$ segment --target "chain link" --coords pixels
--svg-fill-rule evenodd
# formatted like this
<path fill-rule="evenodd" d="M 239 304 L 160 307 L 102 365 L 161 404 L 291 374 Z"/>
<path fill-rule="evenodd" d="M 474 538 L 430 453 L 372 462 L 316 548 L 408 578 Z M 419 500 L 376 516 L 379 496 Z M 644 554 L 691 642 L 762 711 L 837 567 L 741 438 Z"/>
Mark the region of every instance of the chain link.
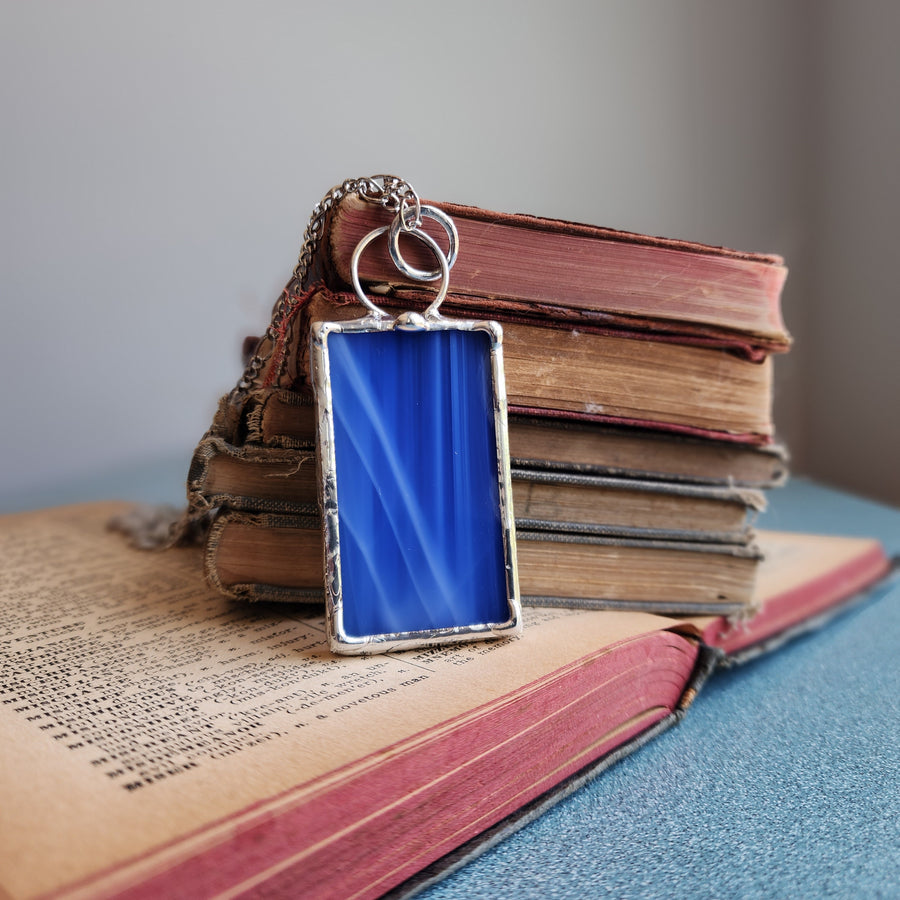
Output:
<path fill-rule="evenodd" d="M 408 231 L 421 225 L 421 200 L 409 182 L 396 176 L 383 174 L 346 180 L 330 189 L 314 207 L 305 231 L 298 260 L 289 283 L 274 306 L 271 319 L 264 336 L 273 347 L 265 357 L 256 352 L 247 364 L 235 390 L 239 394 L 244 393 L 252 388 L 270 355 L 285 320 L 293 310 L 296 303 L 296 295 L 304 289 L 312 262 L 318 249 L 327 215 L 334 205 L 346 197 L 354 194 L 366 201 L 378 204 L 400 215 L 401 225 Z"/>

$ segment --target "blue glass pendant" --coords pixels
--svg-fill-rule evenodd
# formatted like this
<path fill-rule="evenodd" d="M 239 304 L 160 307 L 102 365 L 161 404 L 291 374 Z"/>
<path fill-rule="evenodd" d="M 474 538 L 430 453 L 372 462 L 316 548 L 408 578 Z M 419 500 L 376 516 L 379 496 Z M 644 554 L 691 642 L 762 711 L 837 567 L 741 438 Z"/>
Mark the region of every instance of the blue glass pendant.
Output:
<path fill-rule="evenodd" d="M 521 614 L 516 566 L 502 353 L 502 330 L 498 323 L 446 320 L 437 311 L 447 292 L 450 266 L 456 253 L 456 228 L 441 211 L 417 203 L 416 224 L 422 215 L 443 224 L 451 244 L 447 257 L 419 226 L 405 221 L 402 206 L 392 225 L 373 230 L 356 246 L 350 268 L 356 294 L 371 314 L 353 321 L 317 323 L 311 329 L 311 360 L 316 399 L 320 497 L 325 549 L 326 615 L 331 649 L 341 653 L 371 653 L 447 642 L 520 634 Z M 424 314 L 406 313 L 394 318 L 373 304 L 363 291 L 357 275 L 359 256 L 372 241 L 389 230 L 391 255 L 400 270 L 421 281 L 443 279 L 439 292 Z M 434 272 L 410 269 L 399 252 L 398 235 L 403 230 L 430 246 L 441 266 Z"/>
<path fill-rule="evenodd" d="M 330 645 L 336 652 L 361 653 L 518 633 L 521 627 L 510 494 L 500 326 L 490 322 L 458 322 L 436 317 L 411 321 L 370 316 L 353 322 L 323 323 L 314 328 L 312 347 L 319 408 L 319 452 L 326 555 L 326 585 Z"/>

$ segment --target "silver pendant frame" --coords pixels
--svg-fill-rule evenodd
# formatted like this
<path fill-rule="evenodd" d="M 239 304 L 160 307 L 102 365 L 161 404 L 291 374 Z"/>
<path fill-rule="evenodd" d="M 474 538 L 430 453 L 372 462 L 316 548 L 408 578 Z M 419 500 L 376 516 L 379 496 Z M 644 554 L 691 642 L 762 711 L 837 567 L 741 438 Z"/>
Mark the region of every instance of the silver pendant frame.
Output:
<path fill-rule="evenodd" d="M 351 269 L 359 298 L 372 312 L 362 318 L 340 322 L 318 322 L 311 325 L 310 354 L 317 420 L 319 501 L 322 515 L 327 633 L 330 650 L 340 654 L 370 654 L 467 641 L 519 636 L 522 630 L 522 615 L 518 581 L 507 421 L 507 403 L 503 365 L 502 328 L 496 321 L 445 320 L 436 310 L 446 293 L 449 267 L 447 260 L 431 237 L 418 230 L 409 232 L 431 247 L 440 261 L 444 282 L 437 298 L 423 314 L 406 312 L 394 318 L 377 307 L 363 293 L 355 274 L 359 255 L 368 243 L 388 228 L 376 229 L 359 244 Z M 341 563 L 338 481 L 328 339 L 334 333 L 365 333 L 390 331 L 395 329 L 437 331 L 453 330 L 486 332 L 490 340 L 490 367 L 493 391 L 493 414 L 496 449 L 500 523 L 505 571 L 507 618 L 501 622 L 477 622 L 453 627 L 357 636 L 348 634 L 344 624 L 344 604 Z"/>

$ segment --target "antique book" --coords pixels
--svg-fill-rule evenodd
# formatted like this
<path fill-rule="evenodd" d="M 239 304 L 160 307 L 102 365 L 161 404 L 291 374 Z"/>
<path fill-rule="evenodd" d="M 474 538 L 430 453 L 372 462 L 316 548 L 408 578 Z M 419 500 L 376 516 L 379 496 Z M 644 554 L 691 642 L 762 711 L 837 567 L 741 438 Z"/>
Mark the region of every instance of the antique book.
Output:
<path fill-rule="evenodd" d="M 460 252 L 452 271 L 452 290 L 462 307 L 484 301 L 502 313 L 550 315 L 582 323 L 623 325 L 684 334 L 714 335 L 765 351 L 785 351 L 791 342 L 781 316 L 780 297 L 787 271 L 780 257 L 732 250 L 526 215 L 495 212 L 441 201 L 437 206 L 454 220 L 459 234 Z M 351 195 L 335 205 L 324 228 L 324 239 L 314 275 L 334 287 L 350 285 L 349 261 L 356 244 L 372 229 L 389 223 L 393 214 Z M 360 265 L 360 280 L 375 294 L 401 296 L 409 289 L 422 290 L 422 283 L 405 280 L 386 254 L 365 256 Z M 426 250 L 410 240 L 402 252 L 410 265 L 427 269 L 434 265 Z M 422 227 L 440 242 L 443 237 L 440 228 L 426 218 Z"/>
<path fill-rule="evenodd" d="M 612 426 L 549 416 L 510 415 L 509 420 L 509 443 L 512 465 L 523 468 L 542 468 L 594 474 L 698 483 L 724 484 L 763 489 L 782 485 L 788 476 L 788 456 L 784 447 L 776 443 L 759 446 L 734 441 L 699 438 L 646 428 Z M 254 392 L 248 401 L 241 428 L 235 430 L 235 438 L 242 443 L 297 449 L 312 449 L 315 445 L 315 417 L 313 407 L 306 396 L 286 389 L 271 388 Z"/>
<path fill-rule="evenodd" d="M 783 485 L 788 477 L 788 455 L 784 446 L 775 442 L 760 446 L 676 434 L 650 429 L 620 427 L 539 416 L 511 416 L 509 424 L 510 452 L 513 465 L 523 468 L 559 469 L 564 471 L 680 482 L 768 489 Z"/>
<path fill-rule="evenodd" d="M 0 518 L 2 680 L 0 714 L 4 761 L 0 776 L 0 894 L 20 900 L 49 895 L 58 897 L 276 895 L 314 897 L 377 897 L 579 771 L 647 738 L 682 715 L 707 658 L 696 637 L 681 635 L 679 624 L 652 616 L 561 610 L 530 610 L 523 638 L 353 658 L 334 658 L 328 651 L 319 610 L 230 603 L 204 586 L 197 547 L 150 553 L 133 550 L 105 524 L 121 506 L 100 503 Z"/>
<path fill-rule="evenodd" d="M 772 441 L 772 357 L 753 360 L 720 346 L 650 336 L 635 332 L 572 327 L 548 316 L 531 321 L 506 318 L 487 308 L 471 313 L 500 321 L 503 327 L 504 363 L 509 412 L 547 415 L 613 424 L 641 425 L 674 432 L 763 444 Z M 355 295 L 315 287 L 297 300 L 273 344 L 260 347 L 268 359 L 260 377 L 260 388 L 280 387 L 309 394 L 309 328 L 317 321 L 340 321 L 359 317 L 365 311 Z M 242 415 L 243 409 L 229 412 L 233 416 Z M 385 303 L 387 312 L 398 312 Z"/>
<path fill-rule="evenodd" d="M 512 468 L 513 506 L 517 528 L 667 539 L 720 541 L 733 543 L 750 541 L 752 520 L 765 505 L 764 493 L 755 489 L 614 477 L 544 468 Z M 207 437 L 196 447 L 188 477 L 188 493 L 201 495 L 206 505 L 255 512 L 275 512 L 314 516 L 318 513 L 316 457 L 313 450 L 296 450 L 245 445 L 238 448 L 217 437 Z"/>
<path fill-rule="evenodd" d="M 367 898 L 414 891 L 421 872 L 430 880 L 519 826 L 683 717 L 721 651 L 703 646 L 698 634 L 728 642 L 724 620 L 672 620 L 640 613 L 531 609 L 521 639 L 340 659 L 327 653 L 321 615 L 302 607 L 232 604 L 203 586 L 198 547 L 142 554 L 106 528 L 109 517 L 130 507 L 106 502 L 0 517 L 0 647 L 0 732 L 5 750 L 0 783 L 0 894 L 12 898 L 283 896 Z M 775 603 L 780 633 L 844 602 L 886 573 L 890 565 L 877 541 L 772 536 L 772 549 L 792 541 L 791 562 L 772 551 L 761 585 L 760 620 Z"/>
<path fill-rule="evenodd" d="M 755 543 L 717 543 L 639 538 L 517 529 L 516 537 L 520 591 L 524 605 L 642 610 L 663 613 L 741 613 L 749 610 L 760 552 Z M 323 594 L 322 533 L 317 516 L 253 513 L 224 508 L 215 514 L 206 541 L 205 568 L 209 584 L 227 596 L 249 600 L 321 601 Z"/>

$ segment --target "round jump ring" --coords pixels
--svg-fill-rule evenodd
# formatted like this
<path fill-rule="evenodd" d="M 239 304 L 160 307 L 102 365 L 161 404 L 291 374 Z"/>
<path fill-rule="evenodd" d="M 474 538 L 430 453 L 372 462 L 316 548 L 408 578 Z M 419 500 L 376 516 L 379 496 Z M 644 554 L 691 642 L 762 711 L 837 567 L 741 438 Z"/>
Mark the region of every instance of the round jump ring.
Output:
<path fill-rule="evenodd" d="M 424 312 L 425 319 L 437 316 L 439 307 L 445 298 L 448 291 L 449 284 L 450 262 L 434 239 L 422 230 L 414 230 L 408 233 L 427 245 L 435 255 L 439 263 L 438 277 L 442 278 L 441 286 L 435 298 Z M 382 226 L 370 232 L 359 241 L 351 257 L 350 264 L 351 280 L 358 299 L 368 309 L 380 318 L 387 317 L 387 313 L 371 301 L 362 288 L 358 272 L 359 260 L 363 252 L 373 240 L 390 230 L 393 226 Z"/>
<path fill-rule="evenodd" d="M 382 226 L 370 232 L 361 239 L 354 250 L 350 262 L 350 271 L 352 283 L 356 294 L 361 303 L 378 317 L 388 317 L 387 313 L 372 302 L 365 293 L 360 282 L 358 271 L 359 260 L 363 252 L 371 242 L 389 230 L 390 226 Z"/>
<path fill-rule="evenodd" d="M 432 281 L 442 277 L 443 269 L 423 270 L 410 266 L 402 256 L 399 247 L 399 238 L 401 233 L 422 237 L 425 233 L 418 228 L 406 228 L 402 217 L 403 213 L 402 207 L 400 213 L 395 217 L 390 226 L 389 244 L 390 254 L 395 265 L 406 277 L 421 281 Z M 448 252 L 445 257 L 449 268 L 453 266 L 457 256 L 458 244 L 458 233 L 453 220 L 439 209 L 430 205 L 422 204 L 420 208 L 421 218 L 429 218 L 437 222 L 445 229 L 449 242 Z M 444 256 L 443 252 L 438 248 L 435 252 Z M 435 241 L 429 238 L 429 247 Z"/>

